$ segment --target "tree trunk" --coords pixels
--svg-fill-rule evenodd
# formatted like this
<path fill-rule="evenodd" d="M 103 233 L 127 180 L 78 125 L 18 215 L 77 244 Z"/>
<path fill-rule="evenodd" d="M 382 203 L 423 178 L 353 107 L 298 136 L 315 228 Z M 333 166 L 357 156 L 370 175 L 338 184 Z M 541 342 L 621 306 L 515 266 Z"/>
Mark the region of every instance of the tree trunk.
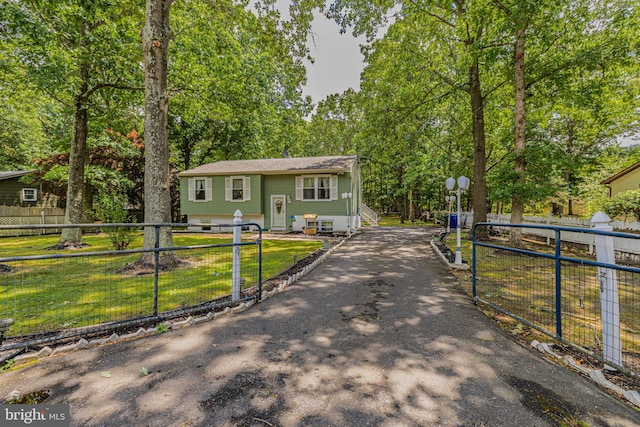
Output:
<path fill-rule="evenodd" d="M 410 189 L 408 195 L 408 218 L 410 222 L 414 222 L 415 220 L 414 198 L 414 193 L 413 189 Z"/>
<path fill-rule="evenodd" d="M 484 99 L 481 92 L 481 88 L 479 70 L 479 66 L 477 62 L 470 68 L 469 75 L 469 89 L 472 112 L 472 124 L 474 147 L 473 203 L 473 224 L 487 221 L 487 203 L 486 172 L 485 128 L 484 123 Z M 488 229 L 485 227 L 479 227 L 475 238 L 482 239 L 488 236 Z"/>
<path fill-rule="evenodd" d="M 573 210 L 573 175 L 572 170 L 568 169 L 565 175 L 565 180 L 567 184 L 568 198 L 567 202 L 568 208 L 568 215 L 574 215 Z M 569 119 L 568 127 L 568 131 L 566 151 L 568 157 L 570 158 L 574 156 L 574 125 L 573 121 Z"/>
<path fill-rule="evenodd" d="M 88 115 L 85 97 L 88 89 L 89 71 L 89 66 L 83 62 L 80 70 L 81 86 L 79 95 L 75 97 L 73 130 L 69 158 L 69 171 L 65 211 L 65 224 L 81 224 L 83 220 L 83 201 L 85 170 L 85 166 L 87 155 Z M 60 240 L 54 247 L 61 248 L 69 248 L 82 246 L 82 230 L 78 228 L 64 228 L 61 233 Z"/>
<path fill-rule="evenodd" d="M 571 216 L 574 215 L 573 208 L 573 175 L 571 171 L 567 171 L 566 173 L 566 177 L 568 196 L 568 211 L 567 215 Z"/>
<path fill-rule="evenodd" d="M 191 169 L 191 146 L 188 144 L 184 144 L 187 145 L 184 149 L 184 165 L 185 169 L 183 170 L 187 170 Z"/>
<path fill-rule="evenodd" d="M 146 20 L 142 35 L 142 39 L 145 67 L 145 110 L 144 129 L 145 151 L 144 196 L 144 223 L 167 223 L 171 221 L 171 210 L 168 132 L 167 50 L 172 35 L 169 23 L 169 16 L 172 0 L 146 0 Z M 144 248 L 152 248 L 155 244 L 155 235 L 153 227 L 146 227 L 144 235 Z M 160 235 L 160 247 L 172 246 L 171 228 L 162 228 Z M 144 261 L 149 261 L 152 256 L 151 252 Z"/>
<path fill-rule="evenodd" d="M 517 177 L 514 190 L 512 196 L 512 201 L 511 224 L 520 224 L 523 222 L 524 210 L 524 198 L 522 194 L 525 178 L 526 161 L 525 157 L 526 127 L 525 68 L 524 70 L 525 40 L 526 26 L 517 29 L 516 38 L 514 68 L 515 80 L 514 78 L 515 94 L 515 139 L 514 148 L 515 160 L 514 169 Z M 511 244 L 515 246 L 521 246 L 522 242 L 522 228 L 512 227 L 509 238 Z"/>
<path fill-rule="evenodd" d="M 82 223 L 89 223 L 93 221 L 93 187 L 90 183 L 85 183 L 83 191 L 83 216 Z M 89 163 L 87 159 L 87 163 Z"/>

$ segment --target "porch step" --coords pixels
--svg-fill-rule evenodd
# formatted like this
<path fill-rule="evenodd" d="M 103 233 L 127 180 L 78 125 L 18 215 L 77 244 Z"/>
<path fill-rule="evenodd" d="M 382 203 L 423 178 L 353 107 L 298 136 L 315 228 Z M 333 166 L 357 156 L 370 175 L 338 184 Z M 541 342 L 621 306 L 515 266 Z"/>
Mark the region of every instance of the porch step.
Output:
<path fill-rule="evenodd" d="M 366 222 L 372 226 L 378 226 L 379 215 L 374 210 L 363 204 L 360 206 L 362 207 L 361 211 L 362 219 Z"/>

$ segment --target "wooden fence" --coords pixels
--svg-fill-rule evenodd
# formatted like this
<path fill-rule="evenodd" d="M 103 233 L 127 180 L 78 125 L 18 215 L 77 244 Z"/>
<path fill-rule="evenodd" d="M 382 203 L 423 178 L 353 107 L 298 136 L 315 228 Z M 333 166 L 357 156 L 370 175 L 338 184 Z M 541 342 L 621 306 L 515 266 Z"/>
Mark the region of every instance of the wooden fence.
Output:
<path fill-rule="evenodd" d="M 17 207 L 15 206 L 3 206 L 0 206 L 0 225 L 10 226 L 21 225 L 42 225 L 47 224 L 49 225 L 64 224 L 64 209 L 60 208 Z M 44 230 L 2 230 L 1 235 L 11 235 L 40 234 L 44 234 Z M 60 230 L 54 229 L 46 229 L 47 233 L 56 233 Z"/>

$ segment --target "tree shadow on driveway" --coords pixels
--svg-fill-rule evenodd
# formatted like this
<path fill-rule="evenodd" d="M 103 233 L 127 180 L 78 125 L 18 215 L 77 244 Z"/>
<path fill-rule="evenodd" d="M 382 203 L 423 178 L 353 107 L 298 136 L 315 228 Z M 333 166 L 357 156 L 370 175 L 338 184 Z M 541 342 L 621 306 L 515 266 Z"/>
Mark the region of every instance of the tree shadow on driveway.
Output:
<path fill-rule="evenodd" d="M 74 425 L 257 426 L 466 426 L 559 425 L 558 416 L 592 425 L 631 426 L 637 423 L 639 414 L 582 378 L 535 355 L 499 331 L 466 297 L 450 271 L 442 265 L 427 243 L 432 230 L 425 228 L 379 228 L 358 233 L 312 272 L 282 292 L 249 309 L 209 322 L 151 337 L 50 357 L 31 367 L 0 375 L 0 392 L 52 389 L 51 403 L 69 402 Z M 548 408 L 562 407 L 559 416 Z"/>

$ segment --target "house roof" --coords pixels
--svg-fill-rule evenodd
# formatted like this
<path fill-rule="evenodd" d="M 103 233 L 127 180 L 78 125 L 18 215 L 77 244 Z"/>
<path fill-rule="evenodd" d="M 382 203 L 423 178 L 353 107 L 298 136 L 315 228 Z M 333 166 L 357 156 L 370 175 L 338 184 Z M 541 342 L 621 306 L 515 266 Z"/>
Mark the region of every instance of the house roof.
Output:
<path fill-rule="evenodd" d="M 357 156 L 353 155 L 351 156 L 333 156 L 267 159 L 245 160 L 220 161 L 199 166 L 195 168 L 179 173 L 178 176 L 226 175 L 233 174 L 292 174 L 304 172 L 311 173 L 349 172 L 357 160 Z"/>
<path fill-rule="evenodd" d="M 0 172 L 0 180 L 3 180 L 12 178 L 21 177 L 30 173 L 38 172 L 36 171 L 38 170 L 24 170 L 22 171 L 10 171 Z"/>
<path fill-rule="evenodd" d="M 604 185 L 610 184 L 610 183 L 635 170 L 636 169 L 640 168 L 640 162 L 637 162 L 629 167 L 614 175 L 602 181 L 601 180 L 601 184 L 606 184 Z"/>

